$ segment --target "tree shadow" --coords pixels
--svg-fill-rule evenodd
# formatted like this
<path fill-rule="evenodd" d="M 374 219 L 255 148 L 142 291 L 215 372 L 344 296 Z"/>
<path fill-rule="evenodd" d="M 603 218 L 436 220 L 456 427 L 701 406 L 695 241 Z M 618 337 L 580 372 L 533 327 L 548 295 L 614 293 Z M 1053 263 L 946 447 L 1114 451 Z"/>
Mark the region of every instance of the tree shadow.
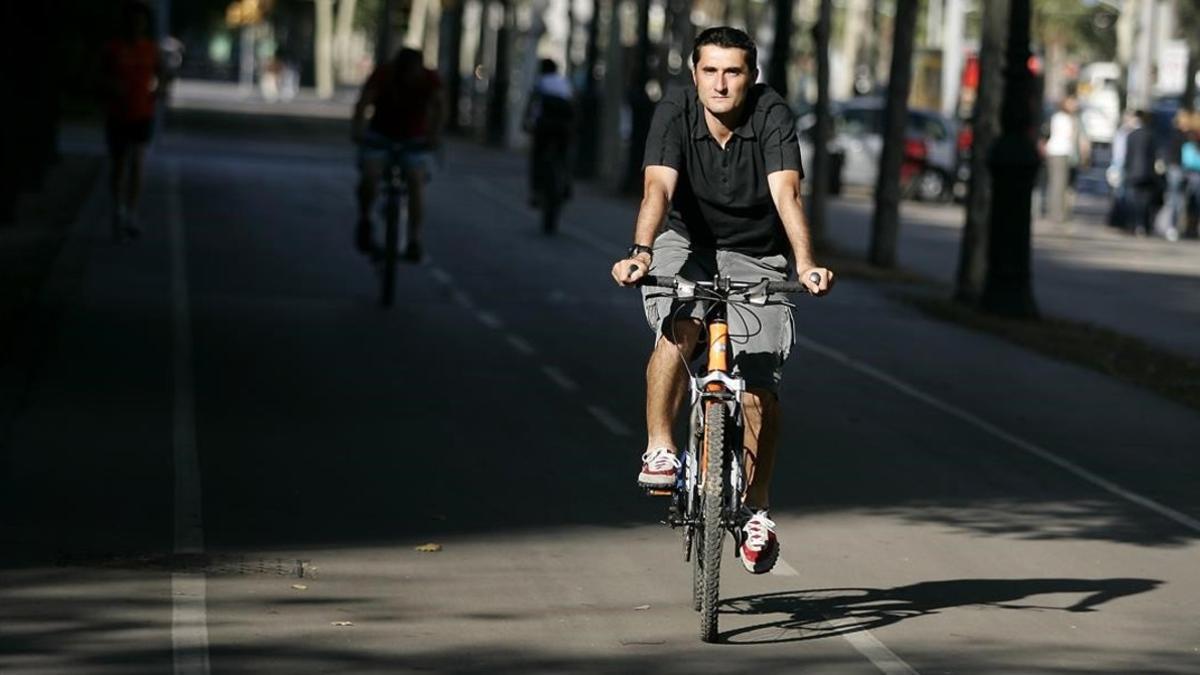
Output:
<path fill-rule="evenodd" d="M 859 588 L 835 588 L 789 591 L 727 599 L 722 602 L 721 613 L 746 616 L 785 614 L 785 618 L 728 631 L 722 635 L 722 641 L 731 644 L 762 644 L 799 642 L 846 635 L 868 630 L 875 630 L 907 619 L 936 614 L 949 607 L 984 606 L 1003 609 L 1093 612 L 1101 605 L 1119 598 L 1151 591 L 1164 583 L 1159 580 L 1134 578 L 1086 579 L 1047 578 L 1043 579 L 962 579 L 924 582 L 887 589 Z M 1068 606 L 1039 604 L 1026 600 L 1033 596 L 1064 593 L 1082 595 L 1076 602 Z M 770 633 L 771 637 L 753 637 L 763 633 Z"/>

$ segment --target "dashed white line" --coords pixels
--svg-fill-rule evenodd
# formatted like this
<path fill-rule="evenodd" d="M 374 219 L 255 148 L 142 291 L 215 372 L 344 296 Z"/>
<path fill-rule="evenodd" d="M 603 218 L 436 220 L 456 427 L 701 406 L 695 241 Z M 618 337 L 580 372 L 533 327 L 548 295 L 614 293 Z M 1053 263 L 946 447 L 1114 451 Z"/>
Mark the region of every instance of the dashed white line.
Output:
<path fill-rule="evenodd" d="M 498 330 L 503 327 L 502 321 L 495 315 L 485 310 L 478 310 L 476 314 L 477 319 L 486 326 L 492 329 Z"/>
<path fill-rule="evenodd" d="M 573 392 L 579 389 L 579 385 L 559 369 L 553 366 L 547 365 L 543 365 L 541 370 L 548 378 L 562 389 L 568 392 Z"/>
<path fill-rule="evenodd" d="M 177 555 L 196 555 L 204 552 L 201 484 L 196 444 L 193 355 L 186 254 L 180 193 L 178 163 L 170 162 L 167 167 L 167 215 L 170 241 L 172 316 L 173 394 L 172 436 L 174 481 L 174 550 Z M 207 675 L 210 671 L 206 605 L 206 575 L 202 572 L 177 572 L 172 574 L 172 630 L 173 668 L 176 675 Z"/>
<path fill-rule="evenodd" d="M 460 290 L 455 289 L 451 291 L 451 300 L 461 307 L 468 310 L 474 310 L 474 303 L 468 295 Z"/>
<path fill-rule="evenodd" d="M 519 336 L 512 334 L 506 334 L 505 338 L 509 345 L 519 352 L 527 356 L 531 356 L 537 352 L 531 344 Z"/>
<path fill-rule="evenodd" d="M 823 623 L 834 631 L 843 630 L 841 637 L 885 675 L 918 675 L 917 672 L 881 642 L 866 628 L 854 630 L 854 625 L 861 619 L 849 618 L 830 619 L 826 616 Z"/>
<path fill-rule="evenodd" d="M 430 276 L 436 281 L 447 286 L 452 285 L 452 278 L 446 271 L 439 267 L 430 267 Z"/>
<path fill-rule="evenodd" d="M 900 392 L 925 403 L 1012 445 L 1031 455 L 1065 470 L 1079 478 L 1109 493 L 1161 515 L 1195 532 L 1200 532 L 1200 520 L 1187 515 L 1151 499 L 1122 487 L 1062 457 L 1031 442 L 1011 434 L 963 409 L 941 400 L 874 367 L 859 361 L 839 351 L 816 342 L 803 336 L 796 336 L 796 342 L 849 368 L 881 382 Z"/>
<path fill-rule="evenodd" d="M 615 435 L 620 436 L 632 436 L 632 431 L 614 415 L 601 406 L 588 404 L 587 409 L 591 415 L 595 418 L 609 431 Z"/>

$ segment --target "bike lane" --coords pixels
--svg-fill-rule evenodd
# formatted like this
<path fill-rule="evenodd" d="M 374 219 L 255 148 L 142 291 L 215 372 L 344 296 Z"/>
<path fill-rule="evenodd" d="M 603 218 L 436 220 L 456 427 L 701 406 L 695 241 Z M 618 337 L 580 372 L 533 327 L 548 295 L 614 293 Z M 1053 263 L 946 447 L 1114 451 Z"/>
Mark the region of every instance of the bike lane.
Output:
<path fill-rule="evenodd" d="M 5 515 L 0 530 L 0 671 L 15 673 L 160 673 L 172 670 L 172 535 L 172 350 L 169 241 L 165 215 L 166 177 L 163 164 L 151 159 L 142 219 L 145 235 L 136 243 L 118 244 L 111 241 L 103 180 L 97 182 L 41 295 L 40 316 L 47 317 L 44 349 L 33 357 L 32 376 L 4 449 L 4 471 L 0 478 L 0 507 Z"/>

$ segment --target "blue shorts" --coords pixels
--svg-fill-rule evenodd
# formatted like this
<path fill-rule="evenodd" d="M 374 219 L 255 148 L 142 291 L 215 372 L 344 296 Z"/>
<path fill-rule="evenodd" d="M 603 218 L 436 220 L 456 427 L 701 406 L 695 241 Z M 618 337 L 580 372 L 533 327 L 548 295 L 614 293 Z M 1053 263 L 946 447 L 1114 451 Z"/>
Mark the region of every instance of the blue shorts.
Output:
<path fill-rule="evenodd" d="M 381 169 L 386 162 L 389 151 L 388 147 L 397 142 L 381 134 L 369 131 L 365 134 L 363 142 L 358 144 L 358 165 L 361 170 L 367 163 L 378 165 Z M 420 171 L 428 181 L 432 173 L 433 163 L 433 152 L 426 150 L 408 151 L 400 153 L 401 168 L 405 171 Z"/>

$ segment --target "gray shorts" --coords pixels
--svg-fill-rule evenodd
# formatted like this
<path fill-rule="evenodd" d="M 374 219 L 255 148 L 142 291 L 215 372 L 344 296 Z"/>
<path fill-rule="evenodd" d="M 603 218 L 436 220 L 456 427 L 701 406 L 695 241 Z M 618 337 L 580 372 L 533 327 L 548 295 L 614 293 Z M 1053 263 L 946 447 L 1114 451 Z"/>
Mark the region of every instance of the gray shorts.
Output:
<path fill-rule="evenodd" d="M 729 307 L 728 320 L 734 359 L 734 373 L 743 378 L 749 388 L 764 389 L 778 394 L 783 367 L 793 346 L 794 326 L 791 308 L 783 305 L 772 305 L 764 307 Z M 683 235 L 668 229 L 656 238 L 650 274 L 665 276 L 679 275 L 690 280 L 709 280 L 718 273 L 740 280 L 787 280 L 791 271 L 789 260 L 783 255 L 756 257 L 733 251 L 702 249 L 692 249 L 690 241 Z M 655 335 L 656 344 L 664 333 L 669 333 L 674 320 L 692 318 L 702 320 L 709 306 L 702 302 L 683 303 L 668 297 L 648 297 L 660 293 L 663 289 L 643 288 L 643 301 L 646 318 Z"/>

